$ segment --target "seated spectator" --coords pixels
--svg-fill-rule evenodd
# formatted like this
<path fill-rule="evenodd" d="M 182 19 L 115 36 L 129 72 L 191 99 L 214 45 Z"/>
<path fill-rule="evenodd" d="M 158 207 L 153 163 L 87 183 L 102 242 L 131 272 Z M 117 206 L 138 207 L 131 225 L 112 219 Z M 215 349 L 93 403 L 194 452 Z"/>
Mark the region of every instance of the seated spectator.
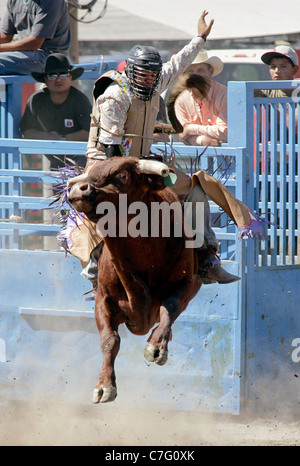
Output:
<path fill-rule="evenodd" d="M 33 139 L 39 139 L 83 141 L 87 141 L 88 139 L 92 106 L 86 95 L 71 85 L 73 81 L 79 78 L 83 72 L 83 68 L 72 68 L 67 58 L 61 54 L 51 54 L 46 61 L 45 71 L 42 73 L 33 72 L 32 75 L 35 80 L 45 83 L 46 87 L 35 93 L 30 97 L 26 106 L 25 111 L 20 123 L 20 136 L 24 138 Z M 62 155 L 59 161 L 57 156 L 46 156 L 51 162 L 51 168 L 55 169 L 63 164 Z M 84 167 L 86 162 L 84 154 L 82 157 L 74 157 L 77 163 Z"/>
<path fill-rule="evenodd" d="M 223 64 L 218 57 L 208 57 L 207 52 L 201 51 L 197 56 L 193 63 L 189 66 L 183 78 L 174 85 L 168 100 L 168 109 L 170 121 L 174 125 L 170 115 L 174 114 L 184 130 L 179 135 L 181 141 L 190 145 L 213 146 L 218 146 L 223 142 L 227 142 L 227 87 L 211 79 L 223 70 Z M 187 77 L 192 74 L 192 81 Z"/>
<path fill-rule="evenodd" d="M 67 55 L 70 43 L 70 30 L 68 8 L 66 0 L 45 0 L 41 1 L 21 0 L 7 0 L 7 11 L 4 17 L 0 30 L 0 75 L 28 75 L 32 72 L 43 72 L 47 57 L 51 54 L 59 52 Z M 13 40 L 15 35 L 18 35 L 17 40 Z"/>

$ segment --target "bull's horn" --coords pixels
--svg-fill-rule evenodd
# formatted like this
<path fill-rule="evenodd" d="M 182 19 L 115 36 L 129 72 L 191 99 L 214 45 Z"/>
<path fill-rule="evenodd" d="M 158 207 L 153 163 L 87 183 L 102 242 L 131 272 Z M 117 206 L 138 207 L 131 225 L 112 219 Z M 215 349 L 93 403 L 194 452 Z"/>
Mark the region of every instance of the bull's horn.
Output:
<path fill-rule="evenodd" d="M 159 175 L 163 177 L 165 177 L 169 175 L 169 167 L 165 164 L 161 162 L 153 160 L 145 160 L 141 159 L 138 163 L 141 172 L 145 174 L 154 174 Z"/>
<path fill-rule="evenodd" d="M 67 187 L 71 187 L 78 182 L 86 181 L 88 176 L 87 173 L 83 173 L 83 174 L 76 176 L 72 178 L 67 181 Z"/>

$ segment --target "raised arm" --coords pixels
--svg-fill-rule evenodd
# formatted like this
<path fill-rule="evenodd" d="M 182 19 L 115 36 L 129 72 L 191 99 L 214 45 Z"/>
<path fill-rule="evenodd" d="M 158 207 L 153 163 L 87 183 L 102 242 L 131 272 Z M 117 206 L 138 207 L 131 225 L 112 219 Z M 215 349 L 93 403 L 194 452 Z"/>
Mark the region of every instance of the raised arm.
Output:
<path fill-rule="evenodd" d="M 167 63 L 163 65 L 161 80 L 156 92 L 162 93 L 175 79 L 184 72 L 187 68 L 192 62 L 201 48 L 203 48 L 205 44 L 206 38 L 210 33 L 214 22 L 212 19 L 207 26 L 206 21 L 206 17 L 208 13 L 205 9 L 201 15 L 198 21 L 197 26 L 198 35 L 191 40 L 183 49 L 176 54 L 173 55 Z"/>

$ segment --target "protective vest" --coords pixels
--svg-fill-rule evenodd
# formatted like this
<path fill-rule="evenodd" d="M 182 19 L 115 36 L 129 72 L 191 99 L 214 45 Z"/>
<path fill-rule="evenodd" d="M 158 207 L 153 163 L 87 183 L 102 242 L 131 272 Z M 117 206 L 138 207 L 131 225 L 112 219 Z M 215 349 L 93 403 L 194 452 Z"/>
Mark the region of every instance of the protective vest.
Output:
<path fill-rule="evenodd" d="M 99 136 L 101 128 L 100 114 L 97 108 L 96 101 L 99 96 L 103 94 L 109 85 L 118 85 L 128 96 L 130 104 L 124 129 L 125 133 L 123 137 L 124 142 L 130 140 L 130 147 L 127 155 L 138 157 L 149 155 L 151 146 L 153 141 L 153 131 L 160 103 L 160 97 L 158 93 L 155 93 L 150 101 L 144 101 L 135 97 L 130 88 L 125 90 L 120 79 L 124 79 L 121 74 L 114 71 L 109 71 L 101 76 L 95 83 L 93 91 L 93 106 L 88 144 L 87 148 L 89 153 L 93 149 L 103 152 L 103 148 L 99 140 Z M 119 137 L 121 135 L 115 135 Z"/>

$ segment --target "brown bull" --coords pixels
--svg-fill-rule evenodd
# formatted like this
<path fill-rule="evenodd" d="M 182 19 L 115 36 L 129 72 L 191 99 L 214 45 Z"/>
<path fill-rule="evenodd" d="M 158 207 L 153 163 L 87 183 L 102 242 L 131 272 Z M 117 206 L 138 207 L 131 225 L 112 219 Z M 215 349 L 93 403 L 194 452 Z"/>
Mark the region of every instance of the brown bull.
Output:
<path fill-rule="evenodd" d="M 200 288 L 202 282 L 197 272 L 198 260 L 193 248 L 186 246 L 186 241 L 190 239 L 178 198 L 170 188 L 165 187 L 162 176 L 151 174 L 151 170 L 141 166 L 141 161 L 133 157 L 114 158 L 98 162 L 71 187 L 69 200 L 77 211 L 84 212 L 89 219 L 97 223 L 99 233 L 103 238 L 103 246 L 98 265 L 98 284 L 95 302 L 95 317 L 100 336 L 103 362 L 98 382 L 94 390 L 93 399 L 94 403 L 113 401 L 117 394 L 114 362 L 120 347 L 119 325 L 124 323 L 133 334 L 145 335 L 158 323 L 157 327 L 151 333 L 143 355 L 147 360 L 162 365 L 166 362 L 172 324 L 183 311 Z M 119 211 L 120 194 L 127 195 L 127 206 L 137 201 L 143 203 L 147 208 L 149 222 L 144 222 L 144 231 L 141 227 L 138 235 L 130 233 L 130 222 L 137 226 L 136 217 L 128 211 L 126 215 Z M 159 218 L 160 233 L 154 237 L 151 233 L 151 208 L 154 202 L 172 204 L 176 208 L 170 210 L 170 235 L 164 235 L 162 225 L 162 214 Z M 114 207 L 116 215 L 105 216 L 104 202 Z M 182 224 L 182 235 L 175 234 L 174 223 L 179 217 Z M 106 228 L 110 222 L 110 233 Z M 102 222 L 105 217 L 107 222 Z"/>

